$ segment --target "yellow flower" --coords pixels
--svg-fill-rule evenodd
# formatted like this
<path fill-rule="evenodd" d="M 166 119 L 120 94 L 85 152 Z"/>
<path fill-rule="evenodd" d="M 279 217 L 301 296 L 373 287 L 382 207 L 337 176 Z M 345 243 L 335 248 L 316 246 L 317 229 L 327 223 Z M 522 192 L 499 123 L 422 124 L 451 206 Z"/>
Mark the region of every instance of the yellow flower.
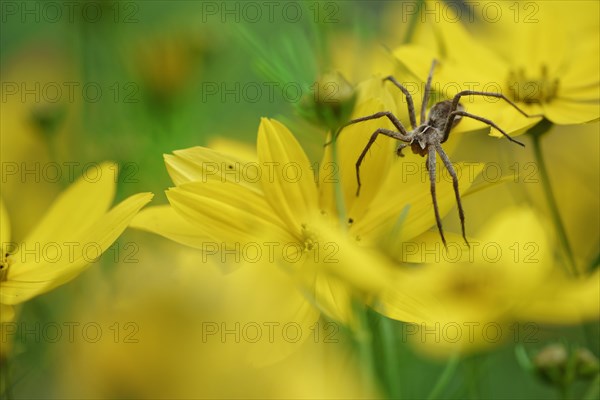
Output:
<path fill-rule="evenodd" d="M 301 320 L 291 318 L 282 311 L 299 303 L 309 306 L 282 270 L 273 265 L 261 265 L 259 269 L 248 265 L 233 274 L 222 274 L 212 260 L 197 251 L 169 241 L 157 241 L 150 237 L 140 243 L 139 264 L 122 264 L 123 268 L 117 268 L 111 282 L 95 292 L 92 300 L 75 304 L 74 320 L 87 321 L 91 315 L 106 334 L 93 344 L 77 335 L 73 344 L 65 340 L 52 346 L 62 346 L 46 361 L 58 369 L 55 397 L 104 398 L 127 396 L 138 398 L 378 398 L 379 393 L 366 386 L 360 376 L 358 362 L 349 354 L 350 348 L 339 325 L 331 322 L 318 321 L 306 326 Z M 61 355 L 70 351 L 73 357 L 65 368 L 59 368 L 64 362 Z M 290 349 L 300 345 L 300 350 L 290 357 L 283 358 Z"/>
<path fill-rule="evenodd" d="M 508 208 L 496 215 L 478 236 L 480 240 L 471 242 L 471 249 L 455 248 L 441 254 L 427 254 L 421 249 L 413 254 L 413 258 L 429 264 L 422 267 L 403 271 L 398 275 L 392 290 L 382 296 L 379 308 L 383 313 L 393 318 L 414 323 L 405 333 L 405 338 L 414 342 L 421 351 L 436 356 L 445 356 L 460 351 L 475 351 L 511 340 L 517 340 L 515 329 L 522 329 L 520 340 L 527 333 L 537 332 L 538 323 L 561 324 L 575 324 L 597 318 L 600 312 L 600 292 L 598 271 L 588 277 L 577 279 L 567 277 L 553 259 L 554 243 L 547 233 L 552 231 L 528 208 Z M 405 312 L 412 309 L 417 319 Z"/>
<path fill-rule="evenodd" d="M 547 167 L 550 181 L 571 246 L 580 272 L 584 273 L 593 261 L 598 258 L 600 235 L 598 224 L 600 217 L 600 123 L 594 122 L 589 124 L 574 126 L 555 126 L 545 135 L 542 149 L 547 161 Z M 528 197 L 536 209 L 544 210 L 547 203 L 543 195 L 539 170 L 537 169 L 527 171 L 536 184 L 524 185 Z M 516 165 L 524 165 L 528 162 L 522 154 L 514 153 Z M 570 138 L 565 142 L 564 137 Z"/>
<path fill-rule="evenodd" d="M 555 198 L 580 273 L 591 268 L 590 264 L 598 257 L 598 244 L 600 240 L 600 231 L 597 224 L 600 219 L 600 122 L 566 126 L 556 125 L 543 137 L 542 150 L 547 161 L 546 166 Z M 539 166 L 532 158 L 531 151 L 515 151 L 509 146 L 495 146 L 488 143 L 491 139 L 482 135 L 463 139 L 457 157 L 469 157 L 476 154 L 478 159 L 487 160 L 486 168 L 482 174 L 489 181 L 498 183 L 501 172 L 512 178 L 506 183 L 487 190 L 478 192 L 476 196 L 466 196 L 463 205 L 468 212 L 470 227 L 482 226 L 487 223 L 489 216 L 496 213 L 500 204 L 504 206 L 521 204 L 526 202 L 541 213 L 547 212 L 547 201 L 544 194 Z"/>
<path fill-rule="evenodd" d="M 351 301 L 358 296 L 364 301 L 380 292 L 387 284 L 391 268 L 389 263 L 375 248 L 397 228 L 399 217 L 403 222 L 397 237 L 407 239 L 420 235 L 434 225 L 428 181 L 422 174 L 406 174 L 404 161 L 394 159 L 394 141 L 382 137 L 380 146 L 374 146 L 361 171 L 364 184 L 360 197 L 356 197 L 356 160 L 374 130 L 380 126 L 387 126 L 385 121 L 371 121 L 359 126 L 349 126 L 337 141 L 339 161 L 333 162 L 332 147 L 328 147 L 320 164 L 312 164 L 292 133 L 283 125 L 275 120 L 263 119 L 259 128 L 257 144 L 257 161 L 246 161 L 243 156 L 225 155 L 207 148 L 198 147 L 177 151 L 165 157 L 168 170 L 176 186 L 166 192 L 171 205 L 151 208 L 140 213 L 131 226 L 154 232 L 184 244 L 207 251 L 219 246 L 229 252 L 258 243 L 263 255 L 255 263 L 282 262 L 311 302 L 330 317 L 345 322 L 352 321 Z M 441 184 L 438 196 L 441 214 L 447 213 L 454 204 L 453 186 Z M 355 110 L 354 117 L 368 115 L 385 108 L 380 100 L 368 97 Z M 346 209 L 344 215 L 337 209 L 336 192 L 337 178 Z M 265 256 L 267 243 L 272 243 L 279 256 L 271 260 Z M 469 174 L 462 174 L 461 191 L 469 187 Z M 388 93 L 389 107 L 396 107 Z"/>
<path fill-rule="evenodd" d="M 493 2 L 493 6 L 498 9 L 498 19 L 484 26 L 485 30 L 477 31 L 477 37 L 469 33 L 459 20 L 452 15 L 441 18 L 433 27 L 436 32 L 437 42 L 426 45 L 405 45 L 395 50 L 394 55 L 421 80 L 425 80 L 432 58 L 441 60 L 434 76 L 437 89 L 450 98 L 459 90 L 475 90 L 502 93 L 531 115 L 542 114 L 555 124 L 577 124 L 597 119 L 600 115 L 600 67 L 598 57 L 592 56 L 599 53 L 599 30 L 598 7 L 597 2 L 557 2 L 530 2 L 525 3 Z M 462 97 L 462 103 L 468 112 L 490 119 L 506 131 L 520 134 L 537 122 L 540 118 L 526 118 L 504 100 L 479 96 Z M 466 120 L 461 123 L 460 131 L 484 127 L 481 122 Z M 431 1 L 426 6 L 433 9 L 435 2 Z M 484 2 L 477 10 L 485 9 L 487 3 Z M 522 13 L 514 16 L 517 9 Z"/>
<path fill-rule="evenodd" d="M 206 32 L 194 32 L 185 27 L 173 29 L 167 33 L 144 35 L 144 39 L 139 41 L 129 50 L 128 54 L 132 54 L 131 67 L 138 75 L 145 87 L 156 100 L 166 102 L 170 101 L 193 83 L 195 77 L 203 72 L 205 65 L 213 50 L 214 42 L 204 39 L 211 35 Z"/>
<path fill-rule="evenodd" d="M 14 306 L 51 290 L 73 279 L 80 273 L 118 238 L 138 211 L 151 200 L 153 194 L 147 193 L 137 194 L 125 200 L 109 211 L 115 192 L 115 178 L 116 164 L 104 163 L 99 166 L 97 178 L 92 179 L 83 177 L 61 194 L 37 226 L 21 244 L 11 242 L 11 230 L 8 212 L 0 198 L 1 255 L 0 300 L 2 322 L 8 322 L 15 317 Z"/>

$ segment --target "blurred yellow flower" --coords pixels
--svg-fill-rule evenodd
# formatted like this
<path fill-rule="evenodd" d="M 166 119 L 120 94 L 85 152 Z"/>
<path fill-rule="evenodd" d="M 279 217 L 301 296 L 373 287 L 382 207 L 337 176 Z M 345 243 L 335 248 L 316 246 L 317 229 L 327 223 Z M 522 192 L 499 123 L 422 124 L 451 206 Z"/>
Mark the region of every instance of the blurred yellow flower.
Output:
<path fill-rule="evenodd" d="M 2 160 L 2 188 L 4 205 L 11 210 L 11 215 L 15 222 L 12 227 L 12 238 L 22 239 L 28 231 L 34 227 L 50 204 L 50 200 L 60 192 L 59 179 L 45 179 L 44 167 L 65 161 L 64 157 L 67 153 L 70 136 L 69 129 L 73 119 L 73 111 L 77 105 L 61 101 L 50 102 L 42 93 L 43 89 L 61 82 L 74 80 L 69 71 L 70 62 L 68 58 L 60 58 L 61 53 L 47 43 L 42 44 L 33 42 L 7 59 L 2 75 L 3 98 L 2 103 L 2 118 L 0 118 L 0 160 Z M 26 95 L 19 89 L 39 87 L 37 95 Z"/>
<path fill-rule="evenodd" d="M 163 32 L 150 34 L 145 33 L 144 38 L 133 45 L 127 52 L 127 56 L 134 55 L 130 61 L 132 70 L 138 74 L 141 81 L 155 101 L 166 102 L 172 100 L 186 88 L 194 84 L 195 77 L 202 73 L 216 43 L 206 38 L 215 35 L 181 26 L 168 33 Z"/>
<path fill-rule="evenodd" d="M 430 262 L 425 266 L 400 272 L 391 291 L 381 296 L 379 308 L 385 315 L 416 324 L 405 332 L 405 338 L 413 342 L 422 351 L 434 356 L 446 356 L 459 351 L 471 353 L 515 338 L 515 321 L 531 330 L 537 329 L 536 323 L 561 324 L 576 324 L 597 318 L 600 313 L 600 288 L 598 271 L 584 278 L 577 279 L 566 276 L 553 259 L 555 244 L 547 232 L 553 232 L 528 207 L 514 207 L 497 214 L 478 236 L 481 240 L 471 242 L 471 249 L 455 248 L 441 254 L 414 252 L 412 261 Z M 419 319 L 411 319 L 406 310 L 418 315 Z"/>
<path fill-rule="evenodd" d="M 53 366 L 65 364 L 65 354 L 70 358 L 59 378 L 59 398 L 112 398 L 124 396 L 138 398 L 364 398 L 375 398 L 379 395 L 360 379 L 359 366 L 340 327 L 334 323 L 318 321 L 306 326 L 298 318 L 290 319 L 283 310 L 305 301 L 283 271 L 274 265 L 248 266 L 233 274 L 223 275 L 212 261 L 200 252 L 151 237 L 140 240 L 139 263 L 125 264 L 116 269 L 111 281 L 95 291 L 92 301 L 78 303 L 69 318 L 76 321 L 93 321 L 106 333 L 96 342 L 92 343 L 77 332 L 73 341 L 62 340 L 56 355 L 46 362 Z M 299 345 L 300 351 L 289 357 L 281 357 Z M 174 264 L 177 268 L 164 268 L 167 263 Z"/>
<path fill-rule="evenodd" d="M 527 2 L 536 13 L 523 12 L 517 16 L 515 12 L 523 9 L 524 3 L 510 2 L 493 2 L 494 7 L 499 10 L 498 19 L 483 26 L 488 29 L 477 32 L 477 36 L 468 32 L 459 19 L 451 14 L 441 18 L 432 27 L 436 32 L 437 40 L 427 45 L 404 45 L 395 50 L 394 55 L 424 83 L 428 67 L 434 57 L 440 60 L 440 66 L 436 70 L 435 79 L 438 83 L 437 90 L 450 97 L 460 90 L 475 90 L 502 93 L 531 115 L 542 114 L 555 124 L 576 124 L 598 119 L 600 115 L 600 65 L 598 57 L 590 56 L 599 52 L 599 15 L 597 2 L 554 2 Z M 526 118 L 506 102 L 500 99 L 478 96 L 463 97 L 462 102 L 469 112 L 492 120 L 506 131 L 520 134 L 537 122 L 540 118 Z M 465 121 L 461 129 L 484 128 L 481 123 L 474 121 Z M 427 2 L 427 7 L 433 8 L 436 2 Z"/>
<path fill-rule="evenodd" d="M 153 194 L 143 193 L 132 196 L 119 204 L 109 211 L 115 192 L 115 180 L 116 164 L 104 163 L 98 167 L 98 175 L 92 179 L 84 176 L 61 194 L 37 226 L 21 244 L 11 242 L 11 232 L 9 214 L 0 198 L 1 255 L 0 272 L 0 288 L 1 322 L 11 321 L 15 317 L 14 306 L 51 290 L 71 280 L 84 270 L 86 266 L 96 259 L 120 236 L 136 213 L 151 200 Z"/>

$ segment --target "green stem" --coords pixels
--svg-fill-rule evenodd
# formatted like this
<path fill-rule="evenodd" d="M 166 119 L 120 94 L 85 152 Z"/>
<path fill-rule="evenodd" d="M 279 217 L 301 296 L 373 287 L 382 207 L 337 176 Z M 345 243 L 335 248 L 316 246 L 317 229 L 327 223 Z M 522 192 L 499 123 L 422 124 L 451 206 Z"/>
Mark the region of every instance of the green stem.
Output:
<path fill-rule="evenodd" d="M 375 367 L 372 340 L 372 335 L 369 326 L 367 315 L 368 309 L 362 304 L 356 302 L 354 307 L 357 318 L 358 325 L 354 334 L 355 339 L 358 346 L 365 387 L 368 388 L 372 387 L 375 375 Z"/>
<path fill-rule="evenodd" d="M 550 121 L 544 119 L 527 132 L 531 134 L 534 153 L 541 177 L 543 191 L 562 247 L 570 272 L 574 276 L 578 276 L 578 271 L 570 244 L 566 232 L 564 225 L 561 218 L 556 200 L 553 193 L 548 172 L 541 147 L 541 137 L 552 128 L 552 124 Z"/>
<path fill-rule="evenodd" d="M 458 355 L 454 354 L 448 361 L 444 369 L 427 398 L 429 400 L 437 398 L 445 387 L 446 387 L 457 368 L 460 359 Z"/>
<path fill-rule="evenodd" d="M 481 399 L 481 393 L 479 384 L 481 379 L 480 374 L 481 365 L 477 356 L 473 356 L 468 359 L 467 358 L 468 376 L 469 374 L 468 385 L 469 398 L 474 399 Z"/>
<path fill-rule="evenodd" d="M 334 168 L 334 192 L 336 203 L 336 208 L 338 216 L 340 222 L 340 226 L 343 230 L 347 225 L 345 204 L 344 195 L 339 174 L 338 175 L 339 167 L 338 156 L 337 141 L 334 139 L 333 140 L 330 145 L 332 146 L 332 160 Z M 334 135 L 334 137 L 337 136 L 337 131 Z"/>
<path fill-rule="evenodd" d="M 401 399 L 400 370 L 398 359 L 398 352 L 395 339 L 396 337 L 393 325 L 393 321 L 385 317 L 381 317 L 381 333 L 383 344 L 386 365 L 385 372 L 387 376 L 388 390 L 389 397 L 393 399 Z"/>

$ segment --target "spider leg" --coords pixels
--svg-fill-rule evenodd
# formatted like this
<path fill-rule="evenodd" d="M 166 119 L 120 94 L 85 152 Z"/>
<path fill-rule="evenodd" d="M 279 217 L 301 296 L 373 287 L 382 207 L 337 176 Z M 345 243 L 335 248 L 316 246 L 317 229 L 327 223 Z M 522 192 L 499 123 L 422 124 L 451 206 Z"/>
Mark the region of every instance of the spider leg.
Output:
<path fill-rule="evenodd" d="M 413 100 L 411 95 L 409 91 L 402 85 L 392 76 L 388 76 L 382 80 L 385 82 L 386 80 L 391 82 L 402 91 L 406 98 L 409 115 L 411 126 L 413 130 L 416 128 L 416 115 Z"/>
<path fill-rule="evenodd" d="M 459 184 L 457 175 L 448 156 L 440 145 L 436 143 L 435 147 L 443 162 L 446 168 L 450 174 L 452 178 L 454 191 L 458 208 L 459 215 L 461 223 L 462 236 L 466 244 L 470 247 L 469 243 L 466 237 L 465 228 L 465 217 L 464 212 L 461 201 L 459 189 Z"/>
<path fill-rule="evenodd" d="M 437 203 L 435 182 L 436 178 L 436 150 L 434 146 L 430 146 L 428 149 L 427 168 L 429 173 L 431 194 L 435 213 L 436 222 L 443 244 L 447 248 L 446 240 L 443 233 L 442 224 Z"/>
<path fill-rule="evenodd" d="M 404 157 L 404 154 L 402 152 L 403 149 L 409 146 L 407 145 L 409 144 L 404 144 L 404 143 L 399 145 L 396 152 L 397 156 L 402 157 Z"/>
<path fill-rule="evenodd" d="M 425 87 L 424 91 L 424 95 L 423 97 L 420 118 L 421 124 L 425 124 L 425 116 L 427 105 L 428 105 L 431 86 L 432 79 L 434 70 L 437 63 L 438 62 L 434 59 L 432 62 L 430 70 Z"/>
<path fill-rule="evenodd" d="M 360 155 L 356 163 L 356 174 L 358 187 L 357 189 L 356 196 L 358 196 L 360 192 L 361 187 L 360 172 L 360 167 L 365 156 L 372 145 L 373 145 L 379 134 L 382 134 L 395 139 L 407 142 L 410 142 L 410 138 L 402 133 L 382 128 L 378 128 L 372 135 L 367 144 Z"/>
<path fill-rule="evenodd" d="M 500 93 L 490 92 L 476 91 L 466 90 L 458 93 L 454 96 L 453 101 L 453 107 L 454 103 L 458 104 L 460 97 L 464 96 L 473 95 L 486 96 L 491 97 L 500 98 L 504 100 L 517 110 L 521 114 L 528 118 L 539 117 L 543 117 L 543 114 L 535 114 L 531 115 L 527 113 L 511 100 L 502 94 Z M 454 106 L 453 109 L 457 109 Z"/>
<path fill-rule="evenodd" d="M 370 120 L 378 119 L 383 117 L 387 117 L 398 130 L 402 135 L 407 135 L 407 132 L 403 125 L 394 114 L 388 111 L 382 111 L 371 115 L 355 119 L 354 119 L 343 125 L 338 129 L 334 136 L 332 140 L 331 140 L 323 145 L 326 146 L 337 140 L 343 129 L 348 126 L 356 123 L 365 121 Z"/>
<path fill-rule="evenodd" d="M 543 117 L 543 114 L 536 114 L 530 115 L 523 110 L 515 103 L 504 95 L 500 93 L 477 91 L 466 90 L 460 92 L 455 95 L 452 101 L 452 112 L 456 111 L 461 97 L 466 96 L 472 95 L 485 96 L 499 98 L 504 100 L 517 110 L 521 114 L 528 118 L 532 118 Z M 451 115 L 453 113 L 449 114 L 445 127 L 446 126 L 442 143 L 446 141 L 453 121 L 456 115 Z"/>
<path fill-rule="evenodd" d="M 455 111 L 450 114 L 450 116 L 458 116 L 458 115 L 474 119 L 487 124 L 499 131 L 503 135 L 509 140 L 523 147 L 526 145 L 521 142 L 516 140 L 510 136 L 496 124 L 492 121 L 488 119 L 472 114 L 468 113 L 464 111 Z M 443 143 L 447 137 L 449 133 L 447 135 L 445 132 L 444 138 L 441 143 Z M 449 132 L 449 127 L 447 126 L 445 130 Z"/>

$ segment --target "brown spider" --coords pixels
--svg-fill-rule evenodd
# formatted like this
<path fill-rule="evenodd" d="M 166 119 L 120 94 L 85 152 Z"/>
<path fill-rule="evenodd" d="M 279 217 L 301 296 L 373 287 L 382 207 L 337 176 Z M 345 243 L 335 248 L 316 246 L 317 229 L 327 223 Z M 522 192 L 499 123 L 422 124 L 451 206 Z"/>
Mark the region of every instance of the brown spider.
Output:
<path fill-rule="evenodd" d="M 434 69 L 437 61 L 433 60 L 424 91 L 420 116 L 420 125 L 417 126 L 413 100 L 407 89 L 391 76 L 385 77 L 383 81 L 390 81 L 402 91 L 406 98 L 412 130 L 408 131 L 394 114 L 388 111 L 379 112 L 372 115 L 352 120 L 342 126 L 335 135 L 336 139 L 346 126 L 359 122 L 386 117 L 391 121 L 398 131 L 380 128 L 375 131 L 356 162 L 356 172 L 358 187 L 356 194 L 358 196 L 361 188 L 360 173 L 360 167 L 367 153 L 380 133 L 403 142 L 397 147 L 396 155 L 403 157 L 402 150 L 409 145 L 414 153 L 423 156 L 427 155 L 427 161 L 426 165 L 429 173 L 431 193 L 437 225 L 443 243 L 446 248 L 446 242 L 443 232 L 436 196 L 435 178 L 436 172 L 436 152 L 439 154 L 446 168 L 451 175 L 462 229 L 462 235 L 467 245 L 469 245 L 465 232 L 465 219 L 458 187 L 458 178 L 449 158 L 440 145 L 448 139 L 451 129 L 465 116 L 485 123 L 496 129 L 509 140 L 524 147 L 524 144 L 512 138 L 491 120 L 466 112 L 459 101 L 462 96 L 476 95 L 500 98 L 506 101 L 522 114 L 527 117 L 538 117 L 542 115 L 529 115 L 519 108 L 516 104 L 500 93 L 486 92 L 467 90 L 457 93 L 452 100 L 444 100 L 433 105 L 426 120 L 426 112 Z"/>

